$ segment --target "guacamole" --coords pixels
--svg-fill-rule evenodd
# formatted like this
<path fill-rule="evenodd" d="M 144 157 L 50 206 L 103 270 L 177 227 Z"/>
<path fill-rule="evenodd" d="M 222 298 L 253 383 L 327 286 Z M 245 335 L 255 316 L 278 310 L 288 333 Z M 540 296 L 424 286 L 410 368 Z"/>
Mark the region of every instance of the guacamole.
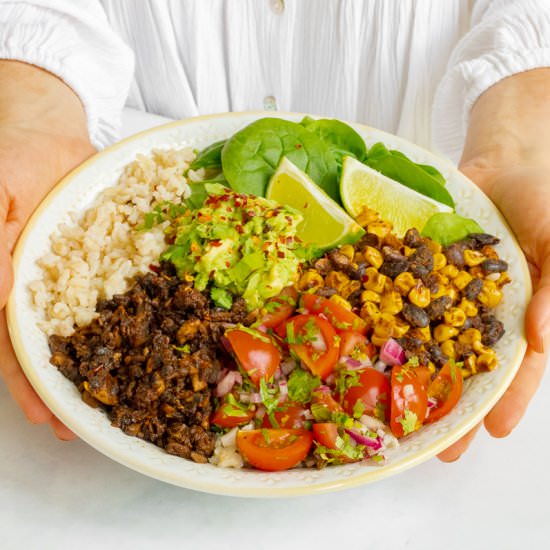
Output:
<path fill-rule="evenodd" d="M 195 288 L 202 291 L 208 289 L 213 300 L 218 306 L 230 309 L 234 296 L 243 296 L 250 310 L 263 306 L 265 300 L 276 295 L 284 288 L 297 280 L 299 266 L 311 256 L 296 235 L 296 228 L 302 220 L 302 215 L 293 209 L 263 198 L 237 193 L 219 184 L 205 184 L 206 196 L 201 207 L 179 206 L 171 209 L 170 224 L 166 230 L 168 242 L 172 243 L 162 254 L 161 259 L 173 263 L 180 277 L 193 276 Z"/>

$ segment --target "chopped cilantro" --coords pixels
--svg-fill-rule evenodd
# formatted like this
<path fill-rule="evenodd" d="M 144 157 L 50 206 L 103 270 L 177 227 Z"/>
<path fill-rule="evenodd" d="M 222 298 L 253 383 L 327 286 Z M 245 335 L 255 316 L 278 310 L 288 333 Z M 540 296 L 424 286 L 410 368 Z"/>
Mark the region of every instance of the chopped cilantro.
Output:
<path fill-rule="evenodd" d="M 331 421 L 331 413 L 328 408 L 324 405 L 319 403 L 313 403 L 311 406 L 311 411 L 315 421 L 320 422 L 327 422 Z"/>
<path fill-rule="evenodd" d="M 418 367 L 420 363 L 419 364 L 419 359 L 417 356 L 413 356 L 408 359 L 407 364 L 412 367 Z"/>
<path fill-rule="evenodd" d="M 359 386 L 361 385 L 359 380 L 360 376 L 360 372 L 348 370 L 344 368 L 338 368 L 336 372 L 336 391 L 340 397 L 340 401 L 342 401 L 346 392 L 349 388 Z"/>
<path fill-rule="evenodd" d="M 269 445 L 270 445 L 270 436 L 268 430 L 262 427 L 261 432 L 266 444 Z"/>
<path fill-rule="evenodd" d="M 248 411 L 248 406 L 238 402 L 232 394 L 227 394 L 226 401 L 222 408 L 223 413 L 227 416 L 240 417 L 246 415 Z"/>
<path fill-rule="evenodd" d="M 307 403 L 311 401 L 313 390 L 321 384 L 320 378 L 315 376 L 301 368 L 297 366 L 291 373 L 288 379 L 287 385 L 288 389 L 288 393 L 290 400 L 299 403 Z"/>
<path fill-rule="evenodd" d="M 379 400 L 378 399 L 376 406 L 374 410 L 374 417 L 383 422 L 387 421 L 386 420 L 386 413 L 387 405 Z M 382 396 L 386 394 L 382 394 L 378 397 L 384 397 Z"/>
<path fill-rule="evenodd" d="M 220 307 L 228 310 L 231 309 L 233 302 L 233 298 L 230 292 L 224 289 L 216 287 L 212 287 L 210 294 L 212 300 L 217 307 Z"/>
<path fill-rule="evenodd" d="M 173 348 L 178 351 L 188 354 L 190 353 L 190 348 L 189 344 L 185 344 L 184 346 L 179 347 L 174 345 Z"/>
<path fill-rule="evenodd" d="M 362 400 L 358 399 L 354 405 L 353 408 L 353 418 L 358 419 L 362 417 L 366 407 Z M 377 405 L 378 407 L 378 402 Z"/>
<path fill-rule="evenodd" d="M 399 420 L 399 421 L 403 428 L 404 436 L 415 431 L 418 421 L 417 415 L 408 409 L 405 409 L 404 414 Z"/>
<path fill-rule="evenodd" d="M 275 412 L 278 407 L 279 403 L 279 397 L 277 389 L 268 387 L 267 383 L 263 377 L 260 381 L 260 394 L 262 402 L 266 408 L 266 411 L 269 417 Z"/>

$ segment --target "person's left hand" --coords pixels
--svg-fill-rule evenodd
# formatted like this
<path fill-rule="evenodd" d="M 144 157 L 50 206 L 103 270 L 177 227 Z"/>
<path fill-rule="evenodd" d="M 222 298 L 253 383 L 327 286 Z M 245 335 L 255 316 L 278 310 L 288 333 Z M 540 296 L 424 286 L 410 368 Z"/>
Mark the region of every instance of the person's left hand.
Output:
<path fill-rule="evenodd" d="M 510 169 L 498 175 L 480 168 L 484 163 L 478 161 L 461 166 L 462 171 L 485 190 L 504 216 L 515 234 L 528 262 L 533 286 L 533 297 L 527 308 L 525 323 L 525 329 L 528 345 L 525 357 L 512 383 L 484 420 L 485 427 L 492 436 L 499 438 L 507 436 L 517 425 L 523 416 L 542 379 L 548 356 L 547 341 L 550 334 L 550 215 L 550 174 L 543 169 L 535 167 Z M 450 447 L 437 456 L 447 463 L 456 460 L 465 452 L 480 426 L 478 426 Z"/>

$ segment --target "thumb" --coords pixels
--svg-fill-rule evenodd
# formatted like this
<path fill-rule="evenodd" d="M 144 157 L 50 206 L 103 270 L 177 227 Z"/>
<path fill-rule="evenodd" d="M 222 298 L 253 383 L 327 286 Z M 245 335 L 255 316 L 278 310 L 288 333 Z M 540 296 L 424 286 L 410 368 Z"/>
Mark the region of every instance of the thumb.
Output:
<path fill-rule="evenodd" d="M 0 206 L 0 310 L 4 308 L 8 298 L 13 282 L 12 261 L 10 251 L 10 245 L 6 228 L 6 212 L 1 203 Z"/>
<path fill-rule="evenodd" d="M 539 353 L 543 353 L 545 341 L 550 335 L 550 256 L 545 259 L 543 264 L 539 280 L 536 286 L 534 295 L 529 304 L 526 312 L 525 323 L 526 336 L 529 344 L 533 350 Z"/>

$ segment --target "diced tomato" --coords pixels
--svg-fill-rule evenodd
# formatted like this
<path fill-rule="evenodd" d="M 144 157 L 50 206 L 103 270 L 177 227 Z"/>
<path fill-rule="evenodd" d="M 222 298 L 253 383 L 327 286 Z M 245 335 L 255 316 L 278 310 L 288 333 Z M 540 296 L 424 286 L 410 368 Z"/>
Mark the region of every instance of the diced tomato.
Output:
<path fill-rule="evenodd" d="M 340 338 L 340 357 L 344 356 L 358 359 L 365 355 L 371 360 L 376 354 L 376 347 L 368 340 L 366 336 L 358 332 L 352 331 L 344 331 L 339 334 Z"/>
<path fill-rule="evenodd" d="M 336 443 L 339 436 L 338 429 L 338 425 L 335 423 L 326 422 L 328 423 L 314 423 L 313 428 L 314 440 L 318 442 L 321 445 L 331 450 L 340 451 L 338 454 L 334 455 L 336 462 L 345 463 L 356 462 L 362 458 L 353 458 L 345 454 L 345 452 L 339 449 Z"/>
<path fill-rule="evenodd" d="M 296 466 L 306 458 L 313 442 L 313 433 L 304 429 L 265 429 L 241 431 L 237 433 L 237 446 L 240 453 L 248 463 L 259 469 L 267 471 L 277 471 L 289 469 Z"/>
<path fill-rule="evenodd" d="M 328 299 L 312 294 L 306 294 L 301 295 L 301 306 L 310 313 L 324 315 L 336 330 L 341 331 L 346 331 L 350 330 L 364 334 L 367 332 L 367 326 L 365 321 L 360 317 L 351 311 L 340 305 Z"/>
<path fill-rule="evenodd" d="M 315 315 L 299 315 L 290 319 L 286 327 L 286 338 L 290 348 L 300 359 L 305 366 L 314 374 L 324 379 L 333 371 L 339 356 L 339 345 L 335 330 L 327 320 Z"/>
<path fill-rule="evenodd" d="M 293 314 L 296 308 L 298 299 L 298 294 L 295 288 L 291 286 L 283 289 L 278 296 L 275 297 L 268 300 L 262 309 L 260 323 L 264 326 L 270 328 L 274 328 L 280 325 Z"/>
<path fill-rule="evenodd" d="M 457 403 L 462 393 L 463 381 L 462 375 L 460 369 L 453 363 L 447 362 L 427 389 L 428 397 L 436 400 L 437 404 L 429 410 L 429 414 L 426 422 L 429 423 L 438 420 L 450 412 Z"/>
<path fill-rule="evenodd" d="M 298 403 L 283 403 L 280 410 L 275 411 L 273 415 L 276 425 L 273 425 L 267 413 L 263 418 L 262 426 L 266 428 L 291 428 L 289 429 L 304 428 L 306 409 Z"/>
<path fill-rule="evenodd" d="M 389 406 L 391 390 L 390 383 L 384 374 L 373 368 L 368 367 L 359 373 L 359 385 L 350 387 L 344 395 L 342 403 L 345 410 L 350 416 L 354 416 L 354 411 L 357 401 L 361 401 L 364 414 L 375 416 L 384 421 L 389 417 Z"/>
<path fill-rule="evenodd" d="M 231 428 L 248 423 L 253 417 L 255 412 L 252 408 L 241 415 L 227 414 L 226 409 L 226 405 L 221 405 L 214 414 L 211 419 L 211 424 L 224 428 Z"/>
<path fill-rule="evenodd" d="M 418 429 L 424 422 L 426 418 L 428 398 L 426 389 L 420 376 L 415 373 L 416 369 L 399 366 L 392 367 L 391 382 L 390 426 L 393 433 L 396 437 L 402 437 Z"/>
<path fill-rule="evenodd" d="M 270 380 L 273 376 L 281 360 L 281 355 L 279 350 L 272 342 L 269 336 L 263 333 L 249 329 L 244 330 L 240 329 L 231 329 L 224 334 L 230 343 L 239 365 L 246 373 L 254 384 L 258 387 L 261 379 Z"/>
<path fill-rule="evenodd" d="M 326 415 L 328 416 L 334 412 L 344 412 L 344 410 L 340 404 L 334 398 L 329 391 L 314 391 L 312 397 L 312 404 L 319 405 L 326 409 Z"/>

